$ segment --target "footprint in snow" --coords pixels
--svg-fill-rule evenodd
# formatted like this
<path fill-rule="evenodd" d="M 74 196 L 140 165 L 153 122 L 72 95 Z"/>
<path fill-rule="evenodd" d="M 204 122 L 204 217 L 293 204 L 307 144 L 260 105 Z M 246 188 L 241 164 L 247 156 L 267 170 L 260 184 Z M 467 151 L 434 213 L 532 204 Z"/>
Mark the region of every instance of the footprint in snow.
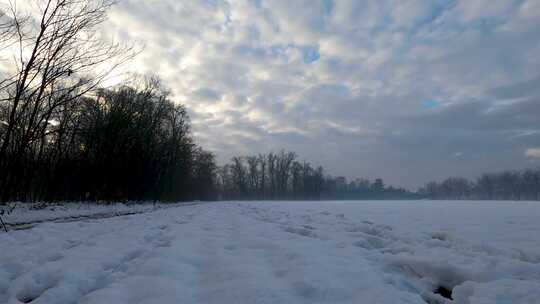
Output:
<path fill-rule="evenodd" d="M 170 247 L 172 244 L 173 239 L 174 241 L 174 237 L 172 236 L 163 235 L 158 238 L 154 244 L 154 247 L 160 248 L 161 247 Z"/>
<path fill-rule="evenodd" d="M 57 253 L 54 253 L 48 256 L 46 259 L 48 262 L 54 262 L 59 260 L 63 258 L 65 256 L 59 252 L 55 252 Z"/>
<path fill-rule="evenodd" d="M 310 229 L 303 228 L 287 227 L 283 229 L 285 230 L 283 231 L 290 233 L 295 234 L 306 237 L 315 238 L 318 236 Z"/>
<path fill-rule="evenodd" d="M 123 263 L 128 262 L 136 259 L 142 256 L 145 252 L 143 249 L 137 249 L 127 253 L 122 260 Z"/>
<path fill-rule="evenodd" d="M 56 286 L 60 278 L 59 277 L 60 271 L 47 271 L 43 270 L 36 273 L 28 273 L 22 277 L 17 280 L 19 280 L 16 284 L 18 285 L 16 289 L 19 289 L 14 293 L 18 301 L 24 303 L 30 303 L 37 299 L 42 295 L 48 290 Z"/>
<path fill-rule="evenodd" d="M 384 248 L 387 244 L 387 243 L 388 242 L 381 238 L 374 236 L 369 236 L 364 239 L 356 242 L 355 241 L 355 246 L 363 248 L 369 250 L 376 250 Z"/>
<path fill-rule="evenodd" d="M 162 225 L 161 225 L 157 227 L 158 229 L 162 230 L 166 230 L 170 227 L 166 224 Z"/>
<path fill-rule="evenodd" d="M 62 245 L 62 249 L 66 250 L 74 248 L 81 245 L 82 243 L 81 241 L 77 240 L 68 240 Z"/>

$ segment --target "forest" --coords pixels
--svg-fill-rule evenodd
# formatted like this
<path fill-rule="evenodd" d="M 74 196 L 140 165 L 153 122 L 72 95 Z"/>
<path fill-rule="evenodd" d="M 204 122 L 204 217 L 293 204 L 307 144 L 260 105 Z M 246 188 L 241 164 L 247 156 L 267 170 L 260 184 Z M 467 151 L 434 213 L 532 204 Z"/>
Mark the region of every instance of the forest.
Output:
<path fill-rule="evenodd" d="M 115 2 L 107 0 L 91 1 L 64 0 L 60 1 L 42 1 L 38 18 L 18 11 L 16 7 L 3 8 L 0 18 L 0 39 L 3 61 L 11 62 L 11 69 L 2 71 L 0 85 L 0 202 L 17 201 L 139 201 L 231 200 L 410 199 L 489 199 L 540 200 L 540 169 L 482 175 L 475 183 L 462 178 L 450 178 L 440 183 L 431 182 L 417 192 L 385 185 L 383 180 L 356 179 L 349 181 L 344 177 L 332 177 L 322 167 L 300 160 L 297 154 L 284 150 L 255 155 L 233 157 L 228 165 L 218 166 L 213 153 L 196 144 L 186 107 L 174 100 L 170 91 L 156 76 L 135 76 L 113 86 L 106 86 L 105 81 L 113 70 L 130 62 L 138 52 L 136 47 L 105 40 L 97 35 L 95 30 L 107 19 L 107 11 Z"/>
<path fill-rule="evenodd" d="M 532 200 L 536 201 L 540 200 L 540 168 L 532 169 L 505 171 L 497 173 L 487 173 L 472 181 L 462 177 L 454 177 L 448 178 L 441 182 L 429 182 L 417 192 L 422 197 L 433 199 L 441 199 L 456 200 L 467 199 L 490 200 Z"/>
<path fill-rule="evenodd" d="M 323 199 L 327 200 L 358 199 L 411 199 L 419 197 L 414 193 L 401 188 L 385 187 L 383 180 L 379 178 L 372 182 L 367 179 L 355 179 L 349 183 L 345 177 L 336 177 L 326 174 L 323 166 L 314 166 L 310 163 L 305 161 L 298 161 L 297 153 L 282 150 L 277 153 L 271 153 L 240 157 L 233 157 L 230 163 L 218 169 L 218 181 L 221 197 L 228 200 L 248 199 L 267 200 L 318 200 Z"/>

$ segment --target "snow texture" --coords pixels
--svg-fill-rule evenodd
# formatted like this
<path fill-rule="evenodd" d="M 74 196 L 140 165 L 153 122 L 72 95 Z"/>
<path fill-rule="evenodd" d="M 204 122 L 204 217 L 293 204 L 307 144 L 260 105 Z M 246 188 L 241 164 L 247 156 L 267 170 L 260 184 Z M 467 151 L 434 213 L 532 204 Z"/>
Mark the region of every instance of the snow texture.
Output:
<path fill-rule="evenodd" d="M 148 213 L 103 219 L 91 219 L 62 223 L 42 223 L 31 229 L 0 234 L 0 303 L 332 303 L 461 303 L 465 304 L 504 303 L 540 303 L 540 204 L 521 202 L 240 202 L 214 203 L 170 208 Z M 451 290 L 451 296 L 443 297 L 437 290 Z"/>

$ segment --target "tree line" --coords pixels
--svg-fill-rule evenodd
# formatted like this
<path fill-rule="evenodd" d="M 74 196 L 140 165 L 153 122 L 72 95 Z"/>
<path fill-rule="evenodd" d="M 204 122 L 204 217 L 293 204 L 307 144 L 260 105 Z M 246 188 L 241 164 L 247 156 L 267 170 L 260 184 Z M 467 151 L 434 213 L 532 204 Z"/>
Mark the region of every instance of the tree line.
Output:
<path fill-rule="evenodd" d="M 18 11 L 17 1 L 9 3 L 7 7 L 0 7 L 0 41 L 2 50 L 12 50 L 12 55 L 1 59 L 11 68 L 2 71 L 0 82 L 0 202 L 13 201 L 96 200 L 175 200 L 214 199 L 215 157 L 195 144 L 191 133 L 189 120 L 185 107 L 170 100 L 168 90 L 155 78 L 147 78 L 129 85 L 121 84 L 111 88 L 104 88 L 103 83 L 113 70 L 136 55 L 136 51 L 131 47 L 109 41 L 98 35 L 98 26 L 106 20 L 108 9 L 114 4 L 114 0 L 37 0 L 29 3 L 30 11 Z"/>
<path fill-rule="evenodd" d="M 80 96 L 52 115 L 48 121 L 41 122 L 42 131 L 31 138 L 23 148 L 18 147 L 23 140 L 23 132 L 12 132 L 11 142 L 4 157 L 2 172 L 8 173 L 0 176 L 2 200 L 36 201 L 77 200 L 117 201 L 130 200 L 171 200 L 215 199 L 215 165 L 214 156 L 195 144 L 191 133 L 189 119 L 185 107 L 170 100 L 169 94 L 156 79 L 148 79 L 139 87 L 120 85 L 111 89 L 98 89 L 93 96 Z M 24 120 L 18 120 L 17 130 L 28 128 Z"/>
<path fill-rule="evenodd" d="M 431 199 L 449 199 L 453 200 L 468 199 L 491 200 L 540 200 L 540 168 L 532 169 L 505 171 L 498 173 L 490 173 L 481 175 L 480 177 L 473 181 L 460 177 L 452 177 L 440 182 L 429 182 L 419 190 L 419 194 L 424 197 Z"/>
<path fill-rule="evenodd" d="M 280 199 L 295 200 L 317 200 L 324 199 L 328 200 L 359 199 L 407 199 L 418 198 L 417 194 L 404 189 L 385 186 L 382 179 L 377 179 L 372 182 L 367 179 L 356 179 L 349 182 L 345 177 L 335 177 L 326 174 L 323 166 L 314 166 L 308 162 L 299 160 L 296 153 L 282 150 L 280 152 L 254 155 L 241 157 L 233 157 L 230 162 L 219 169 L 218 174 L 218 180 L 221 198 L 229 200 L 276 200 Z"/>

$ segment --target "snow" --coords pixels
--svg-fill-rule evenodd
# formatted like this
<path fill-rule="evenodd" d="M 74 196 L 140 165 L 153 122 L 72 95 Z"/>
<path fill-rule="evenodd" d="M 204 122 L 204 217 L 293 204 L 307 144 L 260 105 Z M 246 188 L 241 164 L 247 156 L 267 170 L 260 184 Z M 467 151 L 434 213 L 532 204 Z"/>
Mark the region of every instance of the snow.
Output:
<path fill-rule="evenodd" d="M 61 223 L 42 223 L 31 229 L 0 234 L 0 303 L 322 303 L 462 303 L 466 304 L 503 303 L 540 303 L 540 204 L 529 202 L 412 202 L 222 202 L 169 208 L 147 213 L 104 219 L 90 219 Z M 441 288 L 452 290 L 452 301 L 433 291 Z"/>
<path fill-rule="evenodd" d="M 105 217 L 136 213 L 142 213 L 164 208 L 174 207 L 178 204 L 164 203 L 140 202 L 127 204 L 123 203 L 97 204 L 98 203 L 67 202 L 52 204 L 44 204 L 38 203 L 28 204 L 16 202 L 7 204 L 7 206 L 1 207 L 6 212 L 3 216 L 4 221 L 11 226 L 31 223 L 35 223 L 47 221 L 76 219 L 82 217 Z"/>

